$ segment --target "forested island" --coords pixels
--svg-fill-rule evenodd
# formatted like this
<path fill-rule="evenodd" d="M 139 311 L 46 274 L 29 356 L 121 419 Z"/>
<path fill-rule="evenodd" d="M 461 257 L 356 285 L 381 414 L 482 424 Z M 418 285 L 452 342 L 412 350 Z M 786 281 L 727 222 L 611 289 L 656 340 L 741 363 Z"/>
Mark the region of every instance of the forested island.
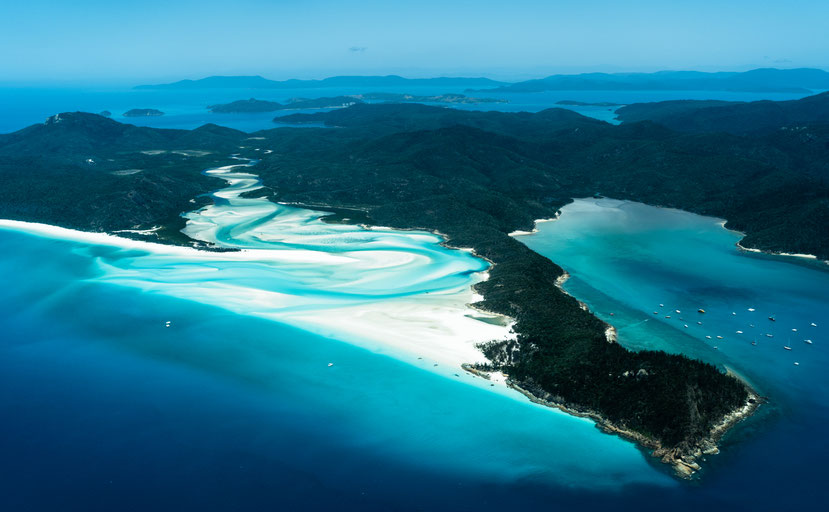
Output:
<path fill-rule="evenodd" d="M 159 116 L 163 116 L 164 112 L 156 109 L 146 108 L 138 108 L 129 110 L 122 115 L 125 117 L 138 117 Z"/>
<path fill-rule="evenodd" d="M 288 110 L 303 110 L 343 108 L 358 104 L 369 102 L 398 103 L 437 103 L 460 104 L 497 103 L 506 103 L 506 100 L 487 98 L 478 98 L 470 97 L 460 94 L 445 94 L 428 96 L 397 93 L 384 93 L 380 92 L 343 96 L 315 98 L 311 99 L 301 98 L 293 98 L 284 103 L 251 98 L 247 100 L 240 100 L 225 104 L 209 105 L 208 109 L 213 113 L 236 113 L 269 112 Z"/>
<path fill-rule="evenodd" d="M 284 110 L 323 109 L 344 108 L 363 101 L 350 96 L 337 96 L 312 99 L 296 98 L 284 103 L 262 100 L 258 100 L 253 98 L 246 100 L 240 100 L 225 104 L 219 104 L 208 106 L 211 113 L 236 113 L 269 112 Z"/>
<path fill-rule="evenodd" d="M 829 124 L 799 123 L 796 113 L 787 118 L 795 123 L 757 134 L 737 135 L 722 132 L 684 133 L 647 120 L 614 126 L 561 108 L 534 113 L 475 112 L 413 104 L 359 104 L 325 113 L 285 115 L 280 122 L 334 126 L 341 128 L 279 128 L 248 134 L 210 124 L 192 131 L 154 129 L 121 124 L 94 114 L 65 113 L 0 139 L 0 217 L 48 223 L 82 230 L 107 231 L 163 226 L 157 236 L 168 243 L 190 243 L 177 231 L 184 225 L 179 213 L 195 208 L 189 200 L 220 185 L 199 171 L 211 165 L 226 164 L 231 152 L 259 159 L 255 170 L 278 201 L 359 210 L 366 222 L 386 226 L 435 230 L 445 235 L 450 246 L 470 248 L 493 263 L 488 280 L 476 286 L 483 299 L 476 307 L 515 318 L 516 340 L 486 344 L 484 351 L 491 362 L 477 369 L 506 371 L 512 384 L 539 401 L 593 417 L 607 430 L 631 437 L 686 475 L 698 468 L 700 454 L 713 451 L 717 439 L 732 421 L 756 407 L 758 399 L 742 382 L 712 366 L 683 356 L 651 351 L 630 352 L 607 336 L 608 326 L 557 286 L 564 275 L 561 268 L 508 235 L 511 231 L 531 229 L 535 219 L 552 217 L 573 198 L 598 194 L 727 218 L 728 227 L 746 232 L 743 245 L 768 251 L 811 254 L 829 259 Z M 829 99 L 823 94 L 808 100 L 824 105 Z"/>

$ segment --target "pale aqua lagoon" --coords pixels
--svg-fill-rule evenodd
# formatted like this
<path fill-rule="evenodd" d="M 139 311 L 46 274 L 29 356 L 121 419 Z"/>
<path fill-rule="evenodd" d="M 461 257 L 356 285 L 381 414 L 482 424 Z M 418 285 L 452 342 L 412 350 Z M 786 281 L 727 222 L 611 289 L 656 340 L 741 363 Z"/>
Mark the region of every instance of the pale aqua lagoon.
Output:
<path fill-rule="evenodd" d="M 658 349 L 683 354 L 732 369 L 752 383 L 771 402 L 727 438 L 721 454 L 710 458 L 698 491 L 714 499 L 724 496 L 758 510 L 781 510 L 796 506 L 810 508 L 829 499 L 825 484 L 825 461 L 829 455 L 829 435 L 824 427 L 829 419 L 829 389 L 826 379 L 829 356 L 829 266 L 816 260 L 742 252 L 736 245 L 742 234 L 723 229 L 721 220 L 680 211 L 609 199 L 582 199 L 564 207 L 559 220 L 538 224 L 538 234 L 519 237 L 528 246 L 558 263 L 572 275 L 563 288 L 587 304 L 601 318 L 617 327 L 621 344 L 633 349 Z"/>

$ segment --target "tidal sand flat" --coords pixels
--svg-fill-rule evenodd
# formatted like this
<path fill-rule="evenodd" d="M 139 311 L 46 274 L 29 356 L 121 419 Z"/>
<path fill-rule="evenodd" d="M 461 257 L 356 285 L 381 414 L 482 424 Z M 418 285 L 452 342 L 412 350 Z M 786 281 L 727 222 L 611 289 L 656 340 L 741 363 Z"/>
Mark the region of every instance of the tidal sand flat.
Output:
<path fill-rule="evenodd" d="M 92 252 L 101 274 L 94 279 L 221 307 L 237 313 L 277 320 L 318 334 L 354 343 L 379 353 L 393 353 L 400 358 L 432 361 L 436 372 L 458 372 L 461 364 L 485 360 L 475 344 L 511 336 L 507 320 L 471 309 L 467 305 L 478 300 L 470 287 L 486 277 L 487 263 L 469 253 L 440 246 L 441 237 L 430 233 L 323 223 L 320 212 L 276 204 L 265 198 L 242 197 L 262 187 L 258 179 L 244 163 L 206 171 L 210 175 L 224 179 L 229 185 L 211 195 L 215 203 L 186 215 L 185 235 L 229 251 L 206 251 L 126 240 L 109 235 L 83 233 L 49 226 L 3 221 L 2 226 L 63 239 L 96 243 Z"/>

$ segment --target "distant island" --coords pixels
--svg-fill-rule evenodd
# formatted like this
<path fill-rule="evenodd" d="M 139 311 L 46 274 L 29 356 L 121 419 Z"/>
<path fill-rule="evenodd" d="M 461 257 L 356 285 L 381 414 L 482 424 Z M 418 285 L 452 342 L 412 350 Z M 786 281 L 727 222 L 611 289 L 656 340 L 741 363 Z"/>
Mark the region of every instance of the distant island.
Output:
<path fill-rule="evenodd" d="M 124 117 L 146 117 L 163 116 L 165 112 L 155 109 L 131 109 L 123 114 Z"/>
<path fill-rule="evenodd" d="M 473 89 L 479 91 L 510 93 L 579 90 L 648 90 L 766 92 L 806 93 L 829 89 L 829 72 L 818 69 L 805 68 L 799 69 L 784 69 L 765 68 L 742 72 L 720 72 L 712 73 L 693 71 L 663 71 L 652 73 L 589 73 L 570 75 L 558 74 L 539 79 L 530 80 L 502 86 L 492 89 Z"/>
<path fill-rule="evenodd" d="M 406 78 L 395 75 L 379 76 L 338 76 L 317 80 L 299 80 L 295 79 L 280 81 L 271 80 L 258 76 L 212 76 L 196 80 L 182 80 L 173 83 L 135 86 L 135 89 L 155 89 L 164 90 L 169 89 L 184 90 L 207 89 L 302 89 L 306 88 L 349 87 L 357 89 L 380 89 L 388 87 L 428 86 L 469 88 L 480 87 L 497 87 L 508 83 L 480 77 L 476 78 L 454 77 L 419 78 Z"/>
<path fill-rule="evenodd" d="M 245 100 L 240 100 L 225 104 L 209 105 L 208 109 L 213 113 L 238 113 L 271 112 L 286 110 L 321 109 L 328 109 L 343 108 L 368 102 L 403 103 L 407 102 L 422 103 L 472 104 L 483 103 L 506 103 L 507 100 L 488 98 L 480 98 L 468 97 L 462 94 L 447 94 L 428 96 L 393 93 L 368 93 L 355 95 L 315 98 L 316 99 L 295 98 L 283 103 L 252 98 Z"/>
<path fill-rule="evenodd" d="M 338 96 L 336 97 L 311 99 L 297 98 L 290 100 L 286 103 L 282 103 L 257 99 L 253 98 L 246 100 L 240 100 L 225 104 L 208 105 L 208 110 L 213 113 L 240 113 L 271 112 L 283 110 L 320 109 L 342 108 L 363 102 L 350 96 Z"/>
<path fill-rule="evenodd" d="M 571 106 L 595 106 L 606 107 L 621 106 L 621 104 L 610 102 L 585 102 L 573 100 L 562 100 L 554 103 L 558 105 Z"/>

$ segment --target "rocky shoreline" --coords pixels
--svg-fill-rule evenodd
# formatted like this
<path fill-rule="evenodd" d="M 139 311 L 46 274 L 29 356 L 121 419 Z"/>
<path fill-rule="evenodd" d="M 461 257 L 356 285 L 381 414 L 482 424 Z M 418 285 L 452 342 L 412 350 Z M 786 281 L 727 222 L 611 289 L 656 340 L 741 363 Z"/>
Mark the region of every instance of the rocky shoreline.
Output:
<path fill-rule="evenodd" d="M 506 384 L 511 388 L 523 394 L 532 402 L 560 410 L 568 414 L 593 420 L 598 428 L 609 434 L 614 434 L 632 441 L 649 450 L 651 455 L 660 459 L 662 463 L 671 465 L 677 478 L 690 479 L 702 468 L 697 461 L 703 456 L 719 453 L 718 442 L 733 426 L 752 415 L 764 400 L 757 393 L 743 381 L 748 393 L 748 399 L 742 407 L 723 417 L 720 422 L 714 425 L 705 437 L 695 442 L 692 446 L 671 448 L 663 447 L 659 441 L 611 422 L 593 410 L 576 408 L 554 400 L 551 395 L 540 397 L 508 378 Z M 478 375 L 484 372 L 476 371 Z"/>

